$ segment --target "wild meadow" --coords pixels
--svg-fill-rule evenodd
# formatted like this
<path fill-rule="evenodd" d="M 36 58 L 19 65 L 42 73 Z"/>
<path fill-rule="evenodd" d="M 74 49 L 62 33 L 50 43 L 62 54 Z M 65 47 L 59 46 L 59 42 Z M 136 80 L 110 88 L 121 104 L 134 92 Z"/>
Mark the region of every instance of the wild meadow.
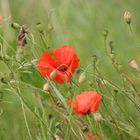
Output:
<path fill-rule="evenodd" d="M 0 0 L 0 140 L 140 140 L 140 38 L 140 18 L 139 9 L 140 1 L 136 0 L 111 0 L 55 0 Z"/>

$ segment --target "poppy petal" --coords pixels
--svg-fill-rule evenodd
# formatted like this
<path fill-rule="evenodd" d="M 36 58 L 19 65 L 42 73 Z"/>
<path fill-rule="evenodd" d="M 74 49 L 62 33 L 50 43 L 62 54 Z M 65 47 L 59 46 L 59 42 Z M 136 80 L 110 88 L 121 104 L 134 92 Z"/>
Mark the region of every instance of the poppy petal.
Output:
<path fill-rule="evenodd" d="M 46 75 L 49 76 L 51 72 L 55 69 L 56 69 L 56 63 L 53 59 L 49 53 L 50 52 L 47 52 L 43 53 L 43 54 L 37 64 L 38 69 L 39 71 L 42 75 L 42 76 L 46 77 Z"/>
<path fill-rule="evenodd" d="M 0 16 L 0 22 L 2 22 L 3 18 L 4 17 Z"/>
<path fill-rule="evenodd" d="M 98 108 L 100 101 L 102 97 L 96 92 L 88 91 L 90 92 L 83 92 L 76 96 L 73 100 L 74 100 L 74 104 L 73 111 L 74 112 L 80 115 L 84 115 L 92 111 L 96 111 Z M 69 106 L 72 106 L 72 100 L 70 100 L 67 102 Z"/>
<path fill-rule="evenodd" d="M 75 55 L 75 51 L 69 46 L 65 45 L 63 46 L 62 46 L 58 48 L 55 49 L 53 53 L 54 57 L 55 57 L 57 62 L 58 62 L 59 65 L 64 64 L 68 66 L 70 65 L 72 60 Z"/>

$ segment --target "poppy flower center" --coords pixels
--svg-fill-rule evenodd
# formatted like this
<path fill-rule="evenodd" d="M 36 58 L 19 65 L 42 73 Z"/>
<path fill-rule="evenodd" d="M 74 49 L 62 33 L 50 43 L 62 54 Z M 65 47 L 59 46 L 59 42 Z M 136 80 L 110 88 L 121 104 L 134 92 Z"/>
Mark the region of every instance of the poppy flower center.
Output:
<path fill-rule="evenodd" d="M 62 65 L 59 69 L 59 71 L 64 72 L 66 72 L 68 68 L 68 67 L 63 65 L 63 67 Z"/>

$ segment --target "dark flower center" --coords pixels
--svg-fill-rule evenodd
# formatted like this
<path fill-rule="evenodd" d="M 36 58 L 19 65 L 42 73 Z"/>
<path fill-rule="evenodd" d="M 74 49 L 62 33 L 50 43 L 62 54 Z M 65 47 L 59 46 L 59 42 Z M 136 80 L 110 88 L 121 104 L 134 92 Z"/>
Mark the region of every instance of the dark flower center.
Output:
<path fill-rule="evenodd" d="M 66 72 L 68 68 L 67 66 L 62 66 L 58 69 L 62 72 Z"/>

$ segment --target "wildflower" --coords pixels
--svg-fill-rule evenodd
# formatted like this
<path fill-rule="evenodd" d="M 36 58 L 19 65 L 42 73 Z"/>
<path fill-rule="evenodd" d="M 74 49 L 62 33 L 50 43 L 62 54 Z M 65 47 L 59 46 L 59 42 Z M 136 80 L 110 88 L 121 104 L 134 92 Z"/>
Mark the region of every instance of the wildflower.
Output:
<path fill-rule="evenodd" d="M 129 11 L 125 11 L 124 15 L 124 19 L 128 25 L 129 24 L 131 23 L 131 19 L 132 15 Z"/>
<path fill-rule="evenodd" d="M 0 24 L 2 22 L 3 18 L 4 17 L 0 16 Z"/>
<path fill-rule="evenodd" d="M 42 76 L 45 77 L 49 78 L 50 80 L 55 81 L 60 84 L 63 84 L 65 80 L 66 81 L 69 82 L 71 79 L 72 75 L 75 71 L 78 66 L 79 60 L 79 59 L 76 54 L 73 48 L 72 48 L 69 46 L 65 45 L 55 49 L 52 56 L 48 51 L 44 52 L 37 64 L 38 69 Z"/>
<path fill-rule="evenodd" d="M 98 94 L 98 92 L 89 91 L 87 92 L 83 92 L 78 95 L 73 99 L 70 100 L 66 103 L 70 106 L 73 106 L 73 112 L 74 112 L 80 115 L 84 115 L 93 111 L 96 111 L 98 108 L 100 101 L 102 97 Z"/>
<path fill-rule="evenodd" d="M 19 33 L 17 43 L 19 46 L 25 46 L 27 44 L 26 37 L 27 32 L 25 26 L 22 26 Z"/>

